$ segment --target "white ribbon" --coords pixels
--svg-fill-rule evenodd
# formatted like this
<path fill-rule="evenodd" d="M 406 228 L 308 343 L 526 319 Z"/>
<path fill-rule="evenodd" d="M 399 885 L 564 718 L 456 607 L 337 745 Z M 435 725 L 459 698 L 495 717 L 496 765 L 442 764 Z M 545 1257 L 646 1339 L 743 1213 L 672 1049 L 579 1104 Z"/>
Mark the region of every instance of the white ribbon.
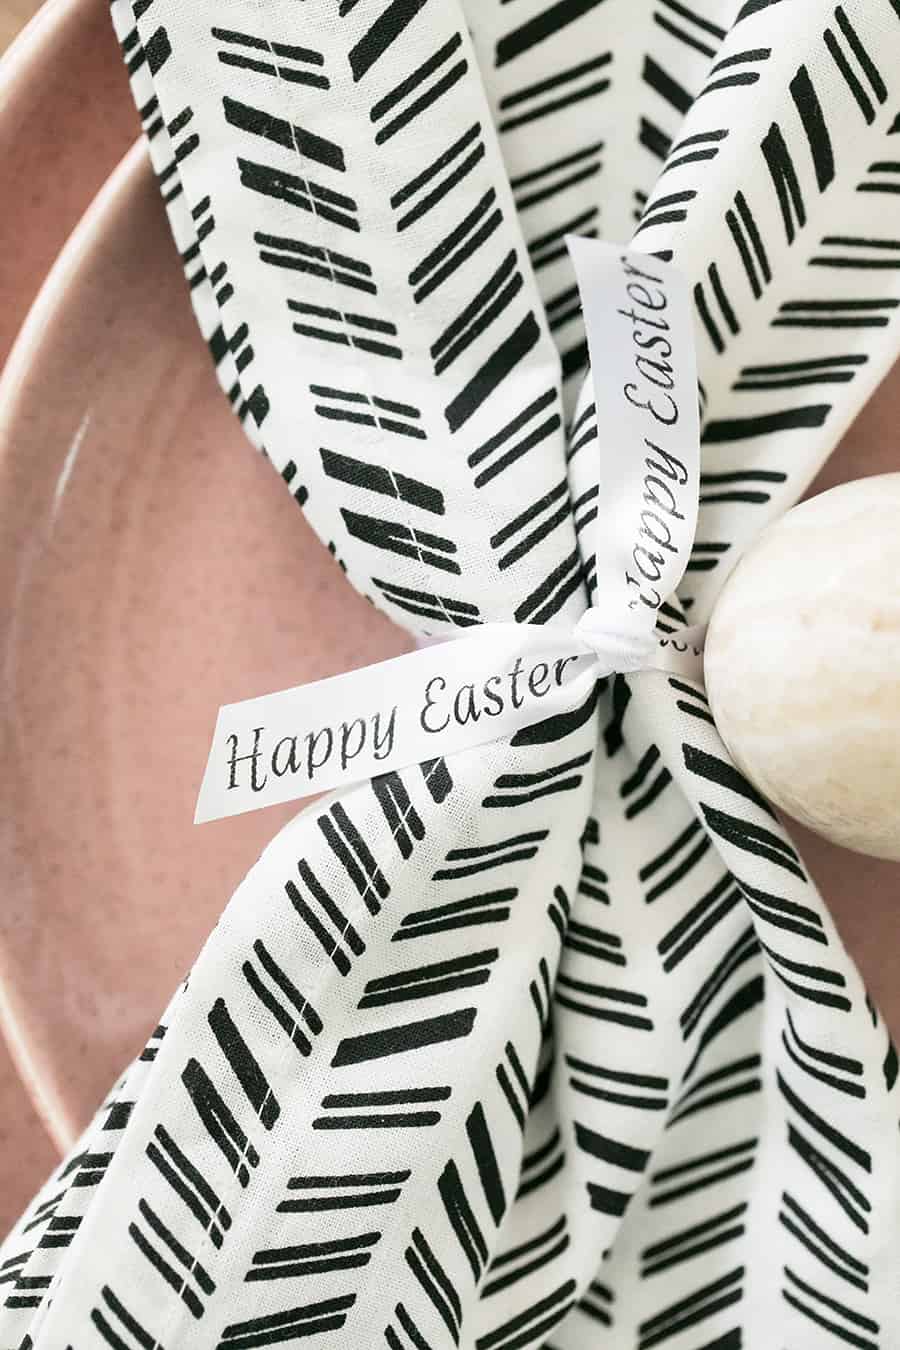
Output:
<path fill-rule="evenodd" d="M 692 308 L 687 284 L 675 269 L 652 258 L 596 241 L 569 237 L 585 317 L 603 459 L 599 465 L 596 602 L 575 623 L 531 624 L 490 623 L 466 629 L 464 635 L 361 670 L 220 708 L 195 814 L 198 823 L 297 798 L 488 743 L 580 707 L 600 677 L 658 669 L 701 678 L 703 631 L 692 627 L 663 638 L 655 629 L 659 607 L 675 592 L 686 567 L 696 527 L 699 484 L 699 427 Z"/>

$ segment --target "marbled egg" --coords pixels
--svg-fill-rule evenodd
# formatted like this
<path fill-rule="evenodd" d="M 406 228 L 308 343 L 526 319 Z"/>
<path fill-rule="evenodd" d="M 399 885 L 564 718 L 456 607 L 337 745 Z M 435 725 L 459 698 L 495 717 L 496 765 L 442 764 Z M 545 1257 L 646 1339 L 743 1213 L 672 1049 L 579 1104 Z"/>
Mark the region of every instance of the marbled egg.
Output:
<path fill-rule="evenodd" d="M 774 804 L 835 843 L 878 857 L 900 859 L 900 472 L 852 481 L 803 502 L 761 533 L 726 581 L 710 620 L 705 656 L 706 688 L 718 729 L 740 769 Z"/>

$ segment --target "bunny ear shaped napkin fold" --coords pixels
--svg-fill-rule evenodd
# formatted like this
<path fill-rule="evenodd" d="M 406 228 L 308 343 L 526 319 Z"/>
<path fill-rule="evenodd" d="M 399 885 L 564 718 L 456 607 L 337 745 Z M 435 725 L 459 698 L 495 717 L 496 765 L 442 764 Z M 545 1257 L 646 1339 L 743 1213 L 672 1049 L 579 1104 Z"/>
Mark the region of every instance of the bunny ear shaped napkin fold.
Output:
<path fill-rule="evenodd" d="M 66 1253 L 37 1248 L 35 1227 L 10 1241 L 17 1287 L 44 1291 L 55 1268 L 59 1283 L 45 1301 L 8 1303 L 0 1344 L 28 1333 L 35 1345 L 108 1343 L 241 1347 L 333 1333 L 349 1346 L 381 1342 L 402 1295 L 416 1324 L 474 1322 L 478 1293 L 471 1274 L 438 1313 L 426 1292 L 441 1238 L 420 1233 L 423 1212 L 479 1160 L 488 1194 L 482 1267 L 516 1193 L 529 1102 L 547 1032 L 561 929 L 578 885 L 596 734 L 593 699 L 549 728 L 385 777 L 317 805 L 278 836 L 233 898 L 141 1063 L 132 1071 L 39 1210 L 43 1222 L 79 1230 Z M 567 486 L 559 359 L 537 293 L 462 13 L 454 5 L 348 6 L 227 7 L 156 4 L 137 17 L 119 9 L 120 33 L 202 327 L 233 405 L 354 583 L 415 632 L 442 632 L 492 619 L 576 618 L 587 605 Z"/>
<path fill-rule="evenodd" d="M 243 1349 L 304 1342 L 346 1350 L 638 1348 L 891 1347 L 900 1341 L 897 1057 L 800 858 L 769 809 L 729 762 L 697 683 L 650 672 L 600 683 L 595 700 L 549 725 L 364 784 L 316 803 L 280 832 L 240 887 L 146 1049 L 3 1247 L 3 1346 Z M 685 586 L 660 612 L 661 628 L 704 617 L 744 542 L 801 493 L 894 356 L 900 284 L 888 216 L 900 69 L 900 14 L 894 2 L 661 5 L 639 15 L 622 0 L 458 7 L 446 0 L 180 6 L 157 0 L 113 10 L 200 321 L 235 409 L 357 586 L 415 633 L 444 633 L 485 620 L 578 617 L 597 585 L 590 560 L 604 528 L 604 474 L 617 429 L 596 426 L 574 281 L 562 237 L 569 231 L 623 238 L 680 266 L 694 289 L 705 432 L 700 526 Z"/>

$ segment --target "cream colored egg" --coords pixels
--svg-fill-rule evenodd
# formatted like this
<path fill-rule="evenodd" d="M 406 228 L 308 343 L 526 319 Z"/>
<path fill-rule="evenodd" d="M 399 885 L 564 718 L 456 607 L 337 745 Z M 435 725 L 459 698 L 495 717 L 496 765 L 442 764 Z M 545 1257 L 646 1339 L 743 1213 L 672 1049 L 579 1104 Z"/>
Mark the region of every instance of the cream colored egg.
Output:
<path fill-rule="evenodd" d="M 717 726 L 737 765 L 774 804 L 835 843 L 878 857 L 900 859 L 900 472 L 842 484 L 797 506 L 761 534 L 725 584 L 710 621 L 705 654 L 706 685 Z"/>

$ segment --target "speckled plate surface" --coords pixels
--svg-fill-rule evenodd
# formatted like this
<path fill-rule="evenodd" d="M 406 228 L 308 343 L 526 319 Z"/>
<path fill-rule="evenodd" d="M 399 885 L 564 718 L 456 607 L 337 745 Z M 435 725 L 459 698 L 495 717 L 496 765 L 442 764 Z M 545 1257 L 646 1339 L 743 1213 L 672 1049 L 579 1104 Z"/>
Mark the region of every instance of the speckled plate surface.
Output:
<path fill-rule="evenodd" d="M 101 185 L 135 137 L 135 117 L 126 76 L 104 0 L 48 0 L 0 60 L 0 271 L 0 365 L 4 360 L 30 305 L 63 243 Z"/>
<path fill-rule="evenodd" d="M 0 59 L 0 296 L 0 367 L 4 361 L 20 325 L 62 243 L 133 136 L 133 117 L 126 80 L 103 0 L 49 0 Z M 0 1041 L 0 1232 L 8 1226 L 54 1163 L 57 1152 L 34 1112 L 4 1042 Z"/>
<path fill-rule="evenodd" d="M 138 1050 L 237 883 L 296 804 L 199 827 L 192 824 L 194 802 L 218 705 L 351 668 L 405 650 L 409 641 L 352 590 L 272 468 L 251 449 L 219 388 L 195 321 L 144 149 L 138 145 L 104 187 L 58 260 L 23 330 L 0 386 L 0 647 L 4 682 L 0 857 L 0 961 L 4 1028 L 42 1115 L 59 1143 L 69 1143 L 128 1059 Z"/>

